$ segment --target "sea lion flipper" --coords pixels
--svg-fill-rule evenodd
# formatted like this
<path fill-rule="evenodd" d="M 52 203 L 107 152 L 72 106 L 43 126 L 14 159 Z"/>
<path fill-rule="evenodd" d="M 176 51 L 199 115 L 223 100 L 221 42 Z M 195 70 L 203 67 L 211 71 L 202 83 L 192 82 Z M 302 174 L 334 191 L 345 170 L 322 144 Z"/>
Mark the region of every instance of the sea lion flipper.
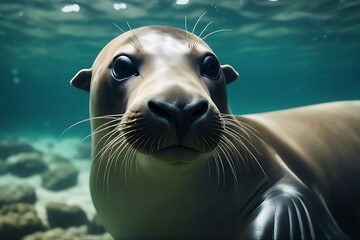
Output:
<path fill-rule="evenodd" d="M 89 92 L 90 90 L 90 85 L 92 74 L 92 69 L 82 69 L 72 78 L 70 82 L 71 84 L 72 85 L 78 88 Z"/>
<path fill-rule="evenodd" d="M 227 64 L 223 65 L 221 65 L 222 70 L 225 76 L 226 82 L 226 84 L 228 84 L 236 80 L 239 76 L 238 72 L 231 66 Z"/>
<path fill-rule="evenodd" d="M 296 183 L 284 183 L 281 181 L 270 189 L 266 191 L 262 198 L 263 199 L 259 206 L 252 212 L 248 226 L 246 226 L 240 238 L 249 239 L 326 239 L 348 239 L 333 218 L 325 205 L 320 202 L 305 186 L 300 186 Z"/>

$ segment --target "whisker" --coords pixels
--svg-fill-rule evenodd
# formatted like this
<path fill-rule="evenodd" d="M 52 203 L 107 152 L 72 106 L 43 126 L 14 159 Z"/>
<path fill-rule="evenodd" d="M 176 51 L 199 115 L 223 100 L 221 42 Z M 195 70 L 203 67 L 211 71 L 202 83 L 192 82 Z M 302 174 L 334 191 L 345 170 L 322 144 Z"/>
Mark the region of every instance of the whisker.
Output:
<path fill-rule="evenodd" d="M 251 126 L 243 123 L 239 121 L 240 122 L 235 123 L 235 122 L 228 124 L 235 127 L 247 135 L 250 140 L 250 136 L 249 133 L 253 134 L 251 135 L 257 138 L 258 140 L 263 141 L 263 137 L 264 138 L 261 133 L 260 133 L 255 129 Z"/>
<path fill-rule="evenodd" d="M 108 141 L 116 134 L 118 134 L 118 130 L 117 129 L 113 129 L 113 130 L 107 133 L 103 136 L 101 137 L 99 141 L 97 141 L 97 143 L 95 147 L 95 150 L 99 149 L 98 148 L 100 143 L 106 138 L 105 142 L 103 143 L 103 147 L 108 144 Z M 98 154 L 94 156 L 94 160 L 95 159 L 97 158 L 99 153 Z M 96 152 L 98 151 L 94 151 Z"/>
<path fill-rule="evenodd" d="M 214 34 L 221 32 L 228 32 L 233 30 L 229 29 L 219 29 L 221 30 L 216 30 L 205 35 L 204 37 L 200 38 L 200 39 L 204 41 L 205 39 Z M 198 45 L 200 42 L 200 40 L 197 41 L 197 42 L 193 44 L 193 49 L 196 49 Z"/>
<path fill-rule="evenodd" d="M 231 132 L 227 129 L 226 129 L 224 133 L 229 135 L 236 140 L 239 144 L 241 148 L 245 154 L 246 160 L 247 160 L 246 162 L 243 156 L 243 155 L 238 152 L 238 154 L 240 158 L 245 165 L 247 167 L 248 167 L 247 162 L 248 164 L 248 160 L 247 156 L 248 156 L 246 148 L 244 147 L 245 145 L 239 136 Z M 224 140 L 231 142 L 224 134 L 223 138 L 225 138 Z M 235 146 L 236 151 L 238 151 L 238 150 Z"/>
<path fill-rule="evenodd" d="M 221 158 L 219 153 L 217 149 L 216 148 L 214 152 L 215 154 L 215 158 L 216 156 L 215 160 L 217 161 L 215 161 L 217 169 L 217 177 L 218 175 L 217 182 L 217 191 L 219 190 L 220 184 L 220 166 L 221 164 L 223 178 L 223 182 L 225 185 L 225 171 L 224 166 L 222 162 L 222 158 Z"/>
<path fill-rule="evenodd" d="M 200 21 L 202 18 L 206 13 L 206 10 L 198 19 L 195 24 L 193 28 L 191 33 L 194 34 L 197 26 Z M 189 46 L 190 48 L 194 48 L 195 44 L 195 41 L 191 43 L 189 41 Z"/>
<path fill-rule="evenodd" d="M 115 137 L 111 140 L 104 146 L 103 147 L 97 154 L 95 157 L 97 160 L 97 155 L 98 157 L 100 153 L 100 161 L 102 161 L 103 160 L 106 153 L 107 151 L 108 153 L 109 149 L 113 149 L 113 145 L 116 144 L 117 141 L 121 138 L 121 134 Z M 110 139 L 111 136 L 111 138 L 115 135 L 119 133 L 116 131 L 114 131 L 114 133 L 110 135 L 110 136 L 106 141 Z M 110 153 L 108 154 L 111 154 L 111 150 Z"/>
<path fill-rule="evenodd" d="M 101 155 L 101 159 L 103 159 L 103 158 L 108 151 L 108 157 L 107 159 L 108 163 L 112 159 L 115 152 L 114 149 L 119 142 L 119 141 L 122 137 L 122 135 L 120 134 L 112 139 L 101 151 L 103 151 L 103 153 Z"/>
<path fill-rule="evenodd" d="M 236 119 L 232 116 L 234 115 L 226 115 L 222 113 L 221 112 L 221 116 L 225 119 L 234 124 L 233 126 L 237 126 L 240 125 L 245 128 L 245 127 L 255 135 L 258 135 L 259 139 L 259 140 L 264 137 L 262 135 L 260 132 L 250 125 L 244 122 L 240 119 Z"/>
<path fill-rule="evenodd" d="M 124 178 L 126 185 L 128 185 L 126 171 L 127 164 L 126 163 L 126 157 L 129 151 L 130 151 L 131 145 L 131 143 L 126 150 L 126 151 L 123 158 L 122 159 L 120 167 L 120 169 L 121 173 L 123 169 L 124 173 Z M 118 160 L 120 158 L 120 154 L 122 153 L 125 148 L 122 148 L 120 152 L 117 154 L 118 158 L 117 156 Z"/>
<path fill-rule="evenodd" d="M 105 135 L 100 139 L 95 147 L 95 152 L 97 152 L 97 154 L 92 158 L 95 160 L 102 156 L 103 152 L 104 151 L 105 151 L 109 144 L 110 146 L 114 140 L 115 139 L 112 139 L 114 135 L 118 134 L 117 130 L 115 129 L 114 129 Z M 105 142 L 102 144 L 102 148 L 98 151 L 97 151 L 100 144 L 102 140 L 104 140 L 105 138 Z"/>
<path fill-rule="evenodd" d="M 141 156 L 142 155 L 138 152 L 136 152 L 136 158 L 137 160 L 135 162 L 135 170 L 138 176 L 140 176 L 139 169 L 139 160 Z"/>
<path fill-rule="evenodd" d="M 229 127 L 228 128 L 228 130 L 241 137 L 248 143 L 250 144 L 252 148 L 254 148 L 257 153 L 261 155 L 262 155 L 260 151 L 257 150 L 257 149 L 251 141 L 251 136 L 248 134 L 250 133 L 261 142 L 264 142 L 263 137 L 258 131 L 251 126 L 247 124 L 244 124 L 243 122 L 232 119 L 229 118 L 229 119 L 224 118 L 225 122 L 226 120 L 226 125 L 228 126 L 232 126 L 244 133 L 246 134 L 247 138 L 233 129 Z"/>
<path fill-rule="evenodd" d="M 62 136 L 70 129 L 78 125 L 92 120 L 103 119 L 112 119 L 116 117 L 120 117 L 124 114 L 116 114 L 112 115 L 103 115 L 105 116 L 92 117 L 81 120 L 73 124 L 68 127 L 62 132 L 58 138 L 58 142 Z"/>
<path fill-rule="evenodd" d="M 103 147 L 99 152 L 94 158 L 93 163 L 95 168 L 96 167 L 97 169 L 97 174 L 96 181 L 98 181 L 100 173 L 100 169 L 102 168 L 101 164 L 103 161 L 104 154 L 107 150 L 108 148 L 112 146 L 112 141 L 111 141 L 106 145 L 108 146 Z M 106 176 L 108 161 L 105 166 L 104 172 L 103 185 L 104 187 L 105 181 L 105 176 Z M 111 133 L 110 137 L 111 137 L 116 134 L 117 134 L 117 131 L 115 130 L 114 129 Z M 103 187 L 103 191 L 104 191 L 107 189 Z M 96 157 L 100 154 L 100 158 Z M 105 140 L 107 141 L 109 138 Z M 97 164 L 99 166 L 96 166 Z M 102 192 L 104 193 L 106 192 Z"/>
<path fill-rule="evenodd" d="M 116 160 L 115 167 L 113 168 L 117 169 L 118 167 L 117 168 L 118 161 L 120 158 L 120 157 L 124 150 L 127 146 L 127 144 L 129 148 L 132 145 L 129 145 L 126 141 L 124 136 L 123 135 L 123 139 L 118 140 L 122 143 L 119 146 L 116 150 L 115 158 Z M 120 173 L 123 168 L 124 159 L 123 157 L 120 167 Z"/>
<path fill-rule="evenodd" d="M 131 151 L 129 155 L 129 167 L 130 177 L 133 178 L 133 176 L 132 171 L 133 173 L 133 168 L 134 162 L 137 162 L 137 159 L 135 157 L 137 154 L 137 150 L 136 152 L 135 148 L 131 147 Z"/>
<path fill-rule="evenodd" d="M 200 33 L 198 37 L 201 38 L 202 35 L 205 31 L 213 22 L 214 21 L 210 21 L 204 28 L 201 33 Z"/>
<path fill-rule="evenodd" d="M 228 131 L 234 134 L 235 137 L 236 135 L 238 139 L 242 142 L 241 138 L 251 146 L 258 154 L 262 155 L 262 154 L 251 141 L 250 137 L 248 133 L 245 129 L 241 128 L 238 128 L 248 136 L 248 138 L 245 137 L 241 134 L 237 132 L 233 129 L 231 128 L 227 128 Z M 263 140 L 259 138 L 255 135 L 253 136 L 257 137 L 261 142 Z M 251 130 L 250 133 L 252 133 Z M 244 142 L 243 144 L 245 145 Z"/>
<path fill-rule="evenodd" d="M 140 146 L 144 143 L 144 146 L 146 146 L 148 141 L 150 140 L 150 138 L 146 138 L 148 139 L 144 138 L 145 135 L 143 134 L 137 138 L 141 139 L 141 141 L 138 145 Z M 143 142 L 145 141 L 145 143 Z"/>
<path fill-rule="evenodd" d="M 114 148 L 117 143 L 121 143 L 117 146 L 119 147 L 116 147 L 114 151 L 111 150 L 109 159 L 111 159 L 115 158 L 115 159 L 119 158 L 119 157 L 121 153 L 121 150 L 118 154 L 118 150 L 122 147 L 127 144 L 125 138 L 125 134 L 123 134 L 119 135 L 116 139 L 116 143 L 113 145 L 112 149 Z"/>
<path fill-rule="evenodd" d="M 122 33 L 125 33 L 125 31 L 119 26 L 115 23 L 113 21 L 113 26 L 114 24 L 116 28 L 117 27 L 120 31 L 121 29 Z"/>
<path fill-rule="evenodd" d="M 82 139 L 82 140 L 86 140 L 86 139 L 95 135 L 108 129 L 112 128 L 116 128 L 118 124 L 119 119 L 114 119 L 116 120 L 112 120 L 103 124 L 98 127 L 93 131 Z M 112 123 L 116 122 L 117 123 L 113 124 Z M 106 126 L 107 125 L 108 125 L 110 126 Z M 109 124 L 111 124 L 111 125 L 109 125 Z"/>
<path fill-rule="evenodd" d="M 154 144 L 156 140 L 157 137 L 158 136 L 154 137 L 149 149 L 150 149 L 151 152 L 154 152 Z"/>
<path fill-rule="evenodd" d="M 204 161 L 207 163 L 208 169 L 209 184 L 211 184 L 211 167 L 209 161 Z M 215 158 L 216 158 L 216 154 L 214 157 L 214 154 L 213 153 L 214 162 L 215 160 L 218 171 L 216 172 L 218 172 L 217 179 L 217 189 L 216 187 L 217 191 L 219 187 L 219 179 L 220 179 L 219 175 L 219 171 L 217 163 Z M 201 137 L 203 142 L 204 147 L 206 143 L 210 150 L 211 146 L 209 142 L 203 137 Z M 209 139 L 213 139 L 209 136 L 207 136 L 211 138 Z M 197 139 L 199 139 L 198 137 Z M 215 151 L 214 149 L 213 151 Z"/>
<path fill-rule="evenodd" d="M 250 150 L 245 144 L 241 145 L 246 149 L 246 153 L 247 152 L 251 155 L 252 159 L 254 159 L 256 163 L 260 168 L 265 177 L 268 178 L 266 173 L 265 172 L 264 168 L 262 167 L 258 159 L 257 158 Z M 249 142 L 253 148 L 257 151 L 255 147 Z"/>
<path fill-rule="evenodd" d="M 234 163 L 239 163 L 239 161 L 231 162 L 232 159 L 237 159 L 241 159 L 243 163 L 248 169 L 248 155 L 253 161 L 259 168 L 266 178 L 268 178 L 266 173 L 259 160 L 257 156 L 262 156 L 262 154 L 257 148 L 252 140 L 252 136 L 260 141 L 264 142 L 262 136 L 258 131 L 248 124 L 238 120 L 233 117 L 233 115 L 227 115 L 220 112 L 220 117 L 223 119 L 225 128 L 222 130 L 222 134 L 218 145 L 220 150 L 224 154 L 226 161 L 227 161 L 235 178 L 236 170 Z M 239 151 L 239 147 L 241 147 L 242 151 Z M 233 158 L 229 156 L 231 155 L 235 156 Z M 255 150 L 256 154 L 253 153 Z"/>
<path fill-rule="evenodd" d="M 128 184 L 128 178 L 127 169 L 129 170 L 129 174 L 132 179 L 132 167 L 135 160 L 136 170 L 138 174 L 137 166 L 137 162 L 138 162 L 135 157 L 136 155 L 140 156 L 137 151 L 136 152 L 134 145 L 135 147 L 136 142 L 140 140 L 141 140 L 140 144 L 144 141 L 143 137 L 144 135 L 144 134 L 142 135 L 136 139 L 136 141 L 132 142 L 129 146 L 127 151 L 122 161 L 121 168 L 122 169 L 124 165 L 124 179 L 127 186 Z"/>
<path fill-rule="evenodd" d="M 114 157 L 115 154 L 118 148 L 119 147 L 116 148 L 116 146 L 120 141 L 115 141 L 113 145 L 111 147 L 110 154 L 109 152 L 110 157 L 108 157 L 105 168 L 104 173 L 105 171 L 104 178 L 104 186 L 106 184 L 106 193 L 109 194 L 110 194 L 109 181 L 110 183 L 110 175 L 114 161 L 116 162 L 116 160 Z M 117 136 L 116 139 L 119 140 L 121 139 L 121 136 Z M 112 150 L 115 148 L 116 151 Z M 105 175 L 106 177 L 106 182 L 105 181 Z M 122 142 L 120 144 L 121 146 Z M 105 186 L 104 187 L 105 189 Z"/>
<path fill-rule="evenodd" d="M 114 153 L 114 158 L 116 159 L 120 159 L 120 156 L 122 152 L 125 148 L 128 143 L 127 143 L 125 138 L 125 134 L 122 134 L 120 139 L 118 141 L 120 142 L 119 146 L 116 149 Z M 117 162 L 115 165 L 115 169 L 117 169 Z M 121 171 L 121 168 L 120 169 Z"/>
<path fill-rule="evenodd" d="M 131 36 L 125 31 L 115 23 L 113 21 L 113 23 L 118 29 L 122 31 L 122 33 L 126 33 L 124 34 L 128 35 L 129 39 L 130 39 L 130 43 L 134 48 L 134 49 L 138 50 L 138 48 L 133 39 L 132 40 L 132 36 Z"/>
<path fill-rule="evenodd" d="M 132 168 L 134 161 L 136 155 L 139 155 L 135 149 L 134 147 L 137 142 L 141 140 L 142 143 L 144 141 L 143 136 L 137 137 L 137 135 L 135 135 L 131 134 L 137 131 L 133 130 L 132 130 L 128 132 L 124 132 L 115 140 L 119 143 L 118 145 L 111 155 L 109 159 L 111 161 L 109 165 L 108 166 L 107 173 L 109 173 L 112 168 L 115 170 L 119 168 L 117 166 L 119 161 L 121 161 L 121 163 L 119 171 L 121 172 L 123 168 L 125 184 L 128 185 L 128 176 L 132 177 Z M 131 143 L 129 144 L 126 140 L 125 138 L 128 138 Z M 138 138 L 133 142 L 131 140 L 136 137 Z M 124 151 L 125 149 L 126 151 L 122 158 L 121 156 Z"/>
<path fill-rule="evenodd" d="M 122 160 L 124 164 L 124 177 L 125 183 L 128 187 L 128 178 L 127 169 L 129 168 L 130 154 L 132 148 L 127 148 L 127 150 L 125 154 L 123 159 Z"/>
<path fill-rule="evenodd" d="M 162 137 L 160 134 L 160 137 L 158 141 L 157 148 L 158 151 L 160 149 L 161 139 L 162 141 Z"/>
<path fill-rule="evenodd" d="M 192 33 L 193 35 L 199 22 L 202 18 L 207 12 L 205 11 L 198 19 L 195 24 L 192 30 Z"/>
<path fill-rule="evenodd" d="M 199 43 L 201 39 L 202 34 L 206 31 L 206 30 L 213 22 L 214 21 L 210 21 L 204 28 L 198 36 L 199 39 L 198 40 L 194 42 L 193 46 L 194 50 Z"/>
<path fill-rule="evenodd" d="M 236 169 L 231 160 L 231 156 L 230 156 L 225 148 L 228 147 L 226 144 L 219 144 L 219 148 L 222 152 L 224 155 L 225 159 L 229 166 L 232 173 L 235 186 L 235 187 L 237 191 L 238 181 L 237 176 Z"/>
<path fill-rule="evenodd" d="M 204 40 L 208 37 L 214 34 L 222 32 L 228 32 L 233 30 L 230 29 L 219 29 L 221 30 L 216 30 L 212 32 L 209 33 L 200 39 Z"/>
<path fill-rule="evenodd" d="M 212 152 L 212 157 L 208 161 L 213 160 L 213 161 L 215 164 L 217 176 L 216 186 L 216 190 L 218 191 L 220 183 L 220 170 L 218 162 L 218 157 L 219 159 L 218 153 L 216 149 L 215 148 Z M 209 161 L 209 167 L 211 168 L 210 163 Z"/>
<path fill-rule="evenodd" d="M 221 139 L 221 140 L 224 141 L 225 146 L 226 145 L 228 144 L 232 146 L 232 148 L 228 148 L 232 153 L 234 157 L 234 159 L 238 159 L 235 157 L 239 156 L 243 161 L 243 159 L 242 155 L 232 141 L 224 134 Z M 241 145 L 242 145 L 241 141 L 240 144 Z M 237 163 L 239 162 L 237 161 L 236 161 Z"/>
<path fill-rule="evenodd" d="M 126 20 L 127 25 L 132 33 L 136 41 L 135 41 L 137 46 L 139 47 L 137 48 L 136 49 L 136 50 L 140 50 L 142 47 L 142 46 L 137 36 L 133 30 L 128 22 Z"/>
<path fill-rule="evenodd" d="M 208 178 L 209 182 L 208 183 L 210 187 L 211 184 L 211 176 L 212 178 L 211 169 L 210 162 L 208 161 L 203 161 L 206 162 L 208 169 Z"/>
<path fill-rule="evenodd" d="M 187 19 L 185 15 L 185 29 L 187 42 L 189 42 L 189 35 L 187 27 Z"/>

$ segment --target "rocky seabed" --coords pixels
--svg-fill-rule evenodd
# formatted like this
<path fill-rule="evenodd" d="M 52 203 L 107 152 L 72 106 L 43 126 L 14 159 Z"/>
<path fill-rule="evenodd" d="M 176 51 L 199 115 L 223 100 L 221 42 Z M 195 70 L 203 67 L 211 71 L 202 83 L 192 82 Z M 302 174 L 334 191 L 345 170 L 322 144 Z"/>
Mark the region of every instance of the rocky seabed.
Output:
<path fill-rule="evenodd" d="M 80 139 L 72 138 L 60 140 L 48 138 L 28 139 L 8 138 L 0 140 L 0 240 L 78 240 L 114 240 L 111 236 L 106 232 L 99 219 L 92 204 L 89 190 L 90 154 L 90 144 L 84 142 Z"/>

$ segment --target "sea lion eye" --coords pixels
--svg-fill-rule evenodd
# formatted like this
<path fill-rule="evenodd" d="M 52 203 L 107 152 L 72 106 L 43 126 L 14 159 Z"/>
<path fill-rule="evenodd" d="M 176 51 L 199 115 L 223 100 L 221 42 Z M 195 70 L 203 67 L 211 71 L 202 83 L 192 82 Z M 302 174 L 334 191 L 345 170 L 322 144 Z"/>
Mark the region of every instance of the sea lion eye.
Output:
<path fill-rule="evenodd" d="M 219 77 L 220 71 L 220 65 L 216 57 L 212 55 L 207 55 L 203 60 L 203 62 L 201 66 L 201 74 L 212 79 L 216 79 Z"/>
<path fill-rule="evenodd" d="M 117 56 L 119 57 L 114 58 L 112 65 L 112 74 L 113 78 L 117 81 L 122 81 L 132 76 L 136 76 L 138 75 L 138 71 L 136 67 L 129 57 L 124 55 Z"/>

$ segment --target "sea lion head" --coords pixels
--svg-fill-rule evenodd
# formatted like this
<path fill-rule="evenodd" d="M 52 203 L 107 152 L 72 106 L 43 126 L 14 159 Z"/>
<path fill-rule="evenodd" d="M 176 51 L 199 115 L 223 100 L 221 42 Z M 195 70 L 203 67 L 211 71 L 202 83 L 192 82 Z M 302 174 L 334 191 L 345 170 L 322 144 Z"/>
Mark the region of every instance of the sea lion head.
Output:
<path fill-rule="evenodd" d="M 108 151 L 108 157 L 118 158 L 127 147 L 133 149 L 135 153 L 145 155 L 155 162 L 168 163 L 176 163 L 194 161 L 199 158 L 205 158 L 218 145 L 224 126 L 224 122 L 221 115 L 230 113 L 227 101 L 226 86 L 238 77 L 237 73 L 230 65 L 220 65 L 218 59 L 213 51 L 202 39 L 191 33 L 176 28 L 160 26 L 149 26 L 132 30 L 124 33 L 114 39 L 104 47 L 97 57 L 91 69 L 80 70 L 70 82 L 73 86 L 90 92 L 90 112 L 93 136 L 93 157 L 103 155 Z"/>

